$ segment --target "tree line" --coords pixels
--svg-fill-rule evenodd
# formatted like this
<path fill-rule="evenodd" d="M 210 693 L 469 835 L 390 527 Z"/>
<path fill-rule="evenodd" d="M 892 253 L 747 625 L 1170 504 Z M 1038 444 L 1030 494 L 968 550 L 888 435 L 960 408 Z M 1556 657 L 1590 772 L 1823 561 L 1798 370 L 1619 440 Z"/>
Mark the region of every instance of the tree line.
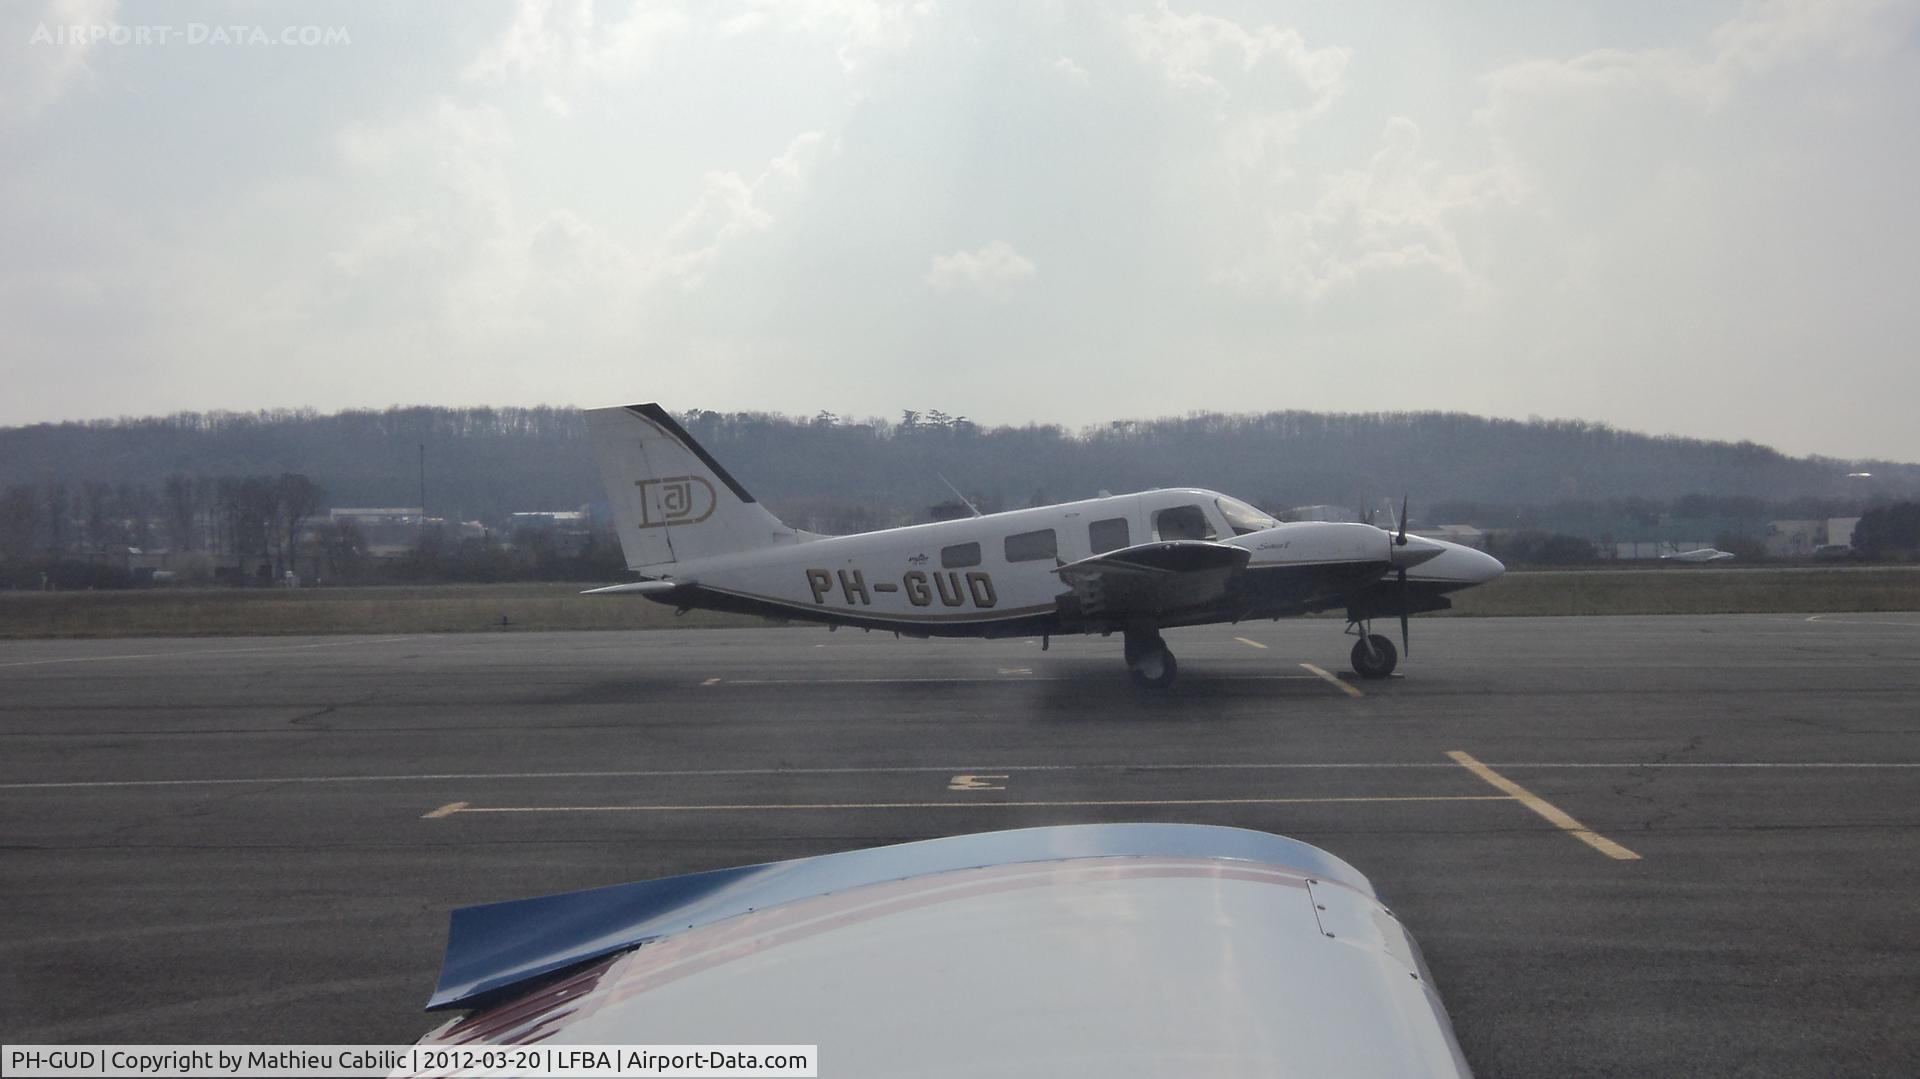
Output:
<path fill-rule="evenodd" d="M 798 519 L 847 515 L 855 525 L 918 512 L 947 496 L 943 475 L 981 506 L 1004 508 L 1159 486 L 1203 485 L 1266 505 L 1369 505 L 1410 492 L 1417 504 L 1528 506 L 1638 498 L 1663 503 L 1701 494 L 1778 502 L 1798 498 L 1852 500 L 1920 495 L 1920 465 L 1790 457 L 1761 445 L 1648 436 L 1578 421 L 1511 421 L 1451 413 L 1206 413 L 1174 418 L 1117 421 L 1073 431 L 1047 424 L 988 427 L 936 409 L 909 409 L 894 419 L 693 410 L 682 421 L 751 491 Z M 345 506 L 426 506 L 434 516 L 495 522 L 516 511 L 574 508 L 602 498 L 581 415 L 573 408 L 409 408 L 319 414 L 310 410 L 198 414 L 0 428 L 0 488 L 25 483 L 164 485 L 169 476 L 309 476 Z"/>
<path fill-rule="evenodd" d="M 1202 486 L 1228 491 L 1271 510 L 1326 503 L 1365 509 L 1411 494 L 1416 526 L 1461 522 L 1521 535 L 1577 537 L 1600 547 L 1687 530 L 1691 538 L 1751 536 L 1770 519 L 1851 516 L 1920 494 L 1920 465 L 1789 457 L 1763 446 L 1643 435 L 1579 421 L 1509 421 L 1452 413 L 1216 413 L 1105 423 L 1075 431 L 1049 424 L 987 427 L 939 409 L 904 409 L 896 419 L 695 410 L 681 414 L 686 428 L 776 513 L 798 527 L 834 534 L 891 526 L 964 510 L 946 487 L 948 480 L 984 512 L 1160 486 Z M 580 509 L 603 500 L 581 413 L 573 408 L 409 408 L 321 413 L 311 410 L 197 413 L 0 428 L 0 555 L 14 564 L 69 561 L 109 547 L 166 547 L 278 576 L 289 569 L 339 580 L 403 571 L 393 565 L 371 566 L 352 524 L 316 520 L 328 507 L 417 506 L 449 523 L 403 572 L 475 579 L 562 572 L 577 543 L 548 557 L 526 554 L 542 540 L 507 535 L 514 512 Z M 1542 557 L 1570 558 L 1568 543 L 1539 546 Z M 607 558 L 604 534 L 590 546 Z"/>

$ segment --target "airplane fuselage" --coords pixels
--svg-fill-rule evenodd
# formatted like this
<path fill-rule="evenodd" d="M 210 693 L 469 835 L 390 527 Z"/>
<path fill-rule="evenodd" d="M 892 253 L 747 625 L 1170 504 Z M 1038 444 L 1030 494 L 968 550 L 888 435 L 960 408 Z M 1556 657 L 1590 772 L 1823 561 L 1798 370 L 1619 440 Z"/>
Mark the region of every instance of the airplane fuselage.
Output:
<path fill-rule="evenodd" d="M 1371 525 L 1303 522 L 1237 532 L 1220 508 L 1225 496 L 1202 489 L 1162 489 L 852 535 L 813 538 L 758 552 L 676 564 L 668 580 L 689 582 L 685 588 L 654 596 L 662 602 L 896 631 L 917 636 L 978 636 L 1107 631 L 1147 622 L 1161 627 L 1227 620 L 1280 617 L 1333 608 L 1388 573 L 1391 538 Z M 1207 540 L 1249 551 L 1245 572 L 1223 594 L 1153 615 L 1105 610 L 1062 582 L 1059 567 L 1114 550 L 1162 540 Z M 1417 569 L 1409 584 L 1433 596 L 1486 580 L 1488 558 L 1465 547 L 1415 539 L 1453 549 Z"/>
<path fill-rule="evenodd" d="M 1446 593 L 1490 580 L 1503 570 L 1498 560 L 1468 547 L 1407 535 L 1404 505 L 1397 536 L 1363 523 L 1281 522 L 1237 499 L 1199 488 L 1161 489 L 838 537 L 823 537 L 791 528 L 769 512 L 663 408 L 645 404 L 587 411 L 588 426 L 623 552 L 642 581 L 593 590 L 597 593 L 635 594 L 684 609 L 701 608 L 888 630 L 912 636 L 1007 636 L 1079 632 L 1124 633 L 1128 670 L 1140 684 L 1161 689 L 1172 682 L 1178 666 L 1158 631 L 1167 627 L 1344 609 L 1357 642 L 1352 657 L 1362 677 L 1387 678 L 1397 662 L 1390 641 L 1367 628 L 1375 617 L 1399 617 L 1405 646 L 1407 615 L 1450 607 Z"/>

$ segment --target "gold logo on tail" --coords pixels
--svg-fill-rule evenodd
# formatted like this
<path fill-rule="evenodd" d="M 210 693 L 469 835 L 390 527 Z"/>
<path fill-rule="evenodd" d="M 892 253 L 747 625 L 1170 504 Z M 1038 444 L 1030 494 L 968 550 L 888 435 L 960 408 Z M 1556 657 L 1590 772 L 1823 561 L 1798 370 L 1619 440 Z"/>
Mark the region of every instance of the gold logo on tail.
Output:
<path fill-rule="evenodd" d="M 654 528 L 697 523 L 711 516 L 717 504 L 714 488 L 706 478 L 690 475 L 634 481 L 640 492 L 640 528 Z"/>

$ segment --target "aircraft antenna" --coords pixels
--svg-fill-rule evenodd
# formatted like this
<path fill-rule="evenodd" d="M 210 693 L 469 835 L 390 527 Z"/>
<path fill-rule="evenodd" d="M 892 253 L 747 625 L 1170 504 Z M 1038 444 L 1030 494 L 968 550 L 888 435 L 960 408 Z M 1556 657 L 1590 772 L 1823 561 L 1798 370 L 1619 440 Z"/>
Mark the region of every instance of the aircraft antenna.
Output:
<path fill-rule="evenodd" d="M 971 511 L 972 516 L 977 517 L 984 516 L 979 509 L 953 484 L 942 474 L 936 473 L 936 475 L 960 501 L 964 505 Z"/>

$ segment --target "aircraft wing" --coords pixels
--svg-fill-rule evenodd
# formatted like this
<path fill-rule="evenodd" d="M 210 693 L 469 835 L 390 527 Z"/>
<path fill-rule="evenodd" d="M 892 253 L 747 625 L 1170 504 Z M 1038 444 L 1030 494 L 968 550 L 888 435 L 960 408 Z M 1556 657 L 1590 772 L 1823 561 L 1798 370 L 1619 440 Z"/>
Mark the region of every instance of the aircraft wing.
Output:
<path fill-rule="evenodd" d="M 1062 565 L 1054 571 L 1071 587 L 1083 614 L 1115 616 L 1133 613 L 1149 614 L 1209 604 L 1224 597 L 1230 577 L 1247 566 L 1252 553 L 1243 547 L 1204 541 L 1165 541 L 1131 546 Z"/>
<path fill-rule="evenodd" d="M 823 1076 L 1265 1075 L 1460 1076 L 1468 1074 L 1442 1004 L 1413 940 L 1359 872 L 1331 854 L 1297 840 L 1238 828 L 1173 824 L 1096 824 L 1038 828 L 936 839 L 463 909 L 453 915 L 440 985 L 429 1006 L 473 1008 L 422 1039 L 429 1044 L 597 1044 L 818 1045 Z"/>

